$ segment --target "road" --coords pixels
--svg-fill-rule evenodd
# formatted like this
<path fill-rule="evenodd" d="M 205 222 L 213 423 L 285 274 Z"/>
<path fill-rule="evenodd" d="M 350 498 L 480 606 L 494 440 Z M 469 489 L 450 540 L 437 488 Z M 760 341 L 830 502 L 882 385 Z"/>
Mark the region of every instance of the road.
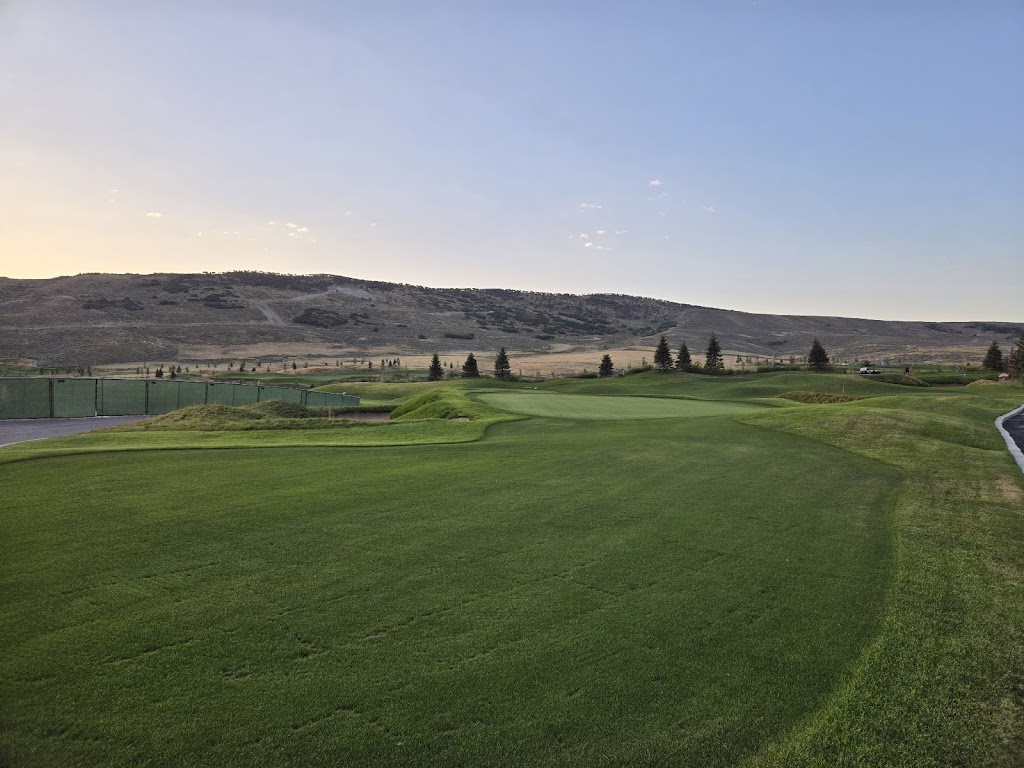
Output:
<path fill-rule="evenodd" d="M 0 447 L 27 441 L 75 434 L 137 421 L 149 417 L 145 416 L 118 416 L 116 417 L 103 417 L 60 419 L 14 419 L 0 420 Z"/>
<path fill-rule="evenodd" d="M 1003 427 L 1010 435 L 1019 448 L 1024 452 L 1024 412 L 1002 422 Z"/>

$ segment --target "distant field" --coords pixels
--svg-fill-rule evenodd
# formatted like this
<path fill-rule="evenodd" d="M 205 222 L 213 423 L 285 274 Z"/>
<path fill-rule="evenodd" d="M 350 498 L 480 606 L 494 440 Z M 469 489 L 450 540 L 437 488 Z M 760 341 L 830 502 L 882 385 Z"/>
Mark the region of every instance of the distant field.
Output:
<path fill-rule="evenodd" d="M 1024 480 L 991 424 L 993 418 L 1024 401 L 1024 389 L 996 385 L 935 391 L 830 375 L 790 374 L 719 378 L 652 373 L 609 380 L 561 380 L 538 385 L 476 381 L 391 385 L 360 383 L 362 396 L 406 401 L 395 423 L 348 428 L 246 432 L 110 432 L 1 448 L 0 591 L 5 620 L 0 626 L 0 764 L 22 765 L 709 766 L 1018 766 L 1024 763 L 1020 575 L 1024 565 Z M 819 406 L 777 399 L 782 392 L 842 393 L 865 399 Z M 499 424 L 506 410 L 529 418 Z"/>

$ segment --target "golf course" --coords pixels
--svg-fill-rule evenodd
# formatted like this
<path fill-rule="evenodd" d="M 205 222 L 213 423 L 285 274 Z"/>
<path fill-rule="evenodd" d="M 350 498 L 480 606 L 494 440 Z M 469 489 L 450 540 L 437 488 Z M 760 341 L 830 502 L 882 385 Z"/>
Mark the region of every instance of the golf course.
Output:
<path fill-rule="evenodd" d="M 1020 386 L 910 387 L 850 375 L 792 372 L 721 376 L 654 371 L 627 376 L 530 382 L 473 379 L 401 384 L 347 382 L 332 389 L 395 407 L 390 421 L 359 423 L 282 411 L 254 417 L 244 408 L 203 406 L 112 429 L 0 447 L 0 595 L 0 766 L 125 766 L 1016 766 L 1024 763 L 1024 479 L 992 422 L 1024 401 Z"/>

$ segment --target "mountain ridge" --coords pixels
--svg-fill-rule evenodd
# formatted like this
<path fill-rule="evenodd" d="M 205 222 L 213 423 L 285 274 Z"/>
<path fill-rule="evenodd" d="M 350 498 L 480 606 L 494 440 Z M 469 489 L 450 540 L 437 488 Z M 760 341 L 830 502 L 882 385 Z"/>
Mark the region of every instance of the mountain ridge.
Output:
<path fill-rule="evenodd" d="M 764 357 L 804 355 L 816 336 L 834 356 L 855 359 L 888 357 L 906 362 L 937 361 L 957 362 L 979 360 L 990 341 L 1009 342 L 1024 324 L 989 321 L 956 322 L 883 320 L 816 315 L 763 314 L 616 293 L 570 294 L 495 288 L 435 288 L 330 275 L 293 275 L 239 270 L 225 273 L 84 274 L 51 278 L 24 279 L 0 277 L 0 358 L 37 360 L 41 365 L 99 364 L 161 359 L 231 359 L 240 349 L 264 351 L 249 357 L 282 357 L 300 346 L 329 357 L 344 353 L 373 353 L 385 350 L 413 354 L 506 348 L 535 353 L 567 348 L 652 347 L 663 332 L 675 348 L 685 340 L 692 350 L 700 350 L 713 332 L 729 353 Z"/>

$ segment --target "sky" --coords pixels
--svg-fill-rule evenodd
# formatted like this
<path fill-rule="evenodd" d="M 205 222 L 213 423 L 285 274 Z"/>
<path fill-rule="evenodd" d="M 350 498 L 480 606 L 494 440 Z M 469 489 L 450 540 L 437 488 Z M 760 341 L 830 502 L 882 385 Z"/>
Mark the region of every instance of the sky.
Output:
<path fill-rule="evenodd" d="M 755 312 L 937 320 L 1024 321 L 1024 2 L 926 0 L 831 2 L 784 0 L 690 0 L 686 2 L 270 1 L 0 0 L 0 276 L 37 278 L 86 272 L 191 272 L 247 269 L 293 273 L 324 273 L 439 287 L 495 287 L 575 293 L 622 293 Z"/>

